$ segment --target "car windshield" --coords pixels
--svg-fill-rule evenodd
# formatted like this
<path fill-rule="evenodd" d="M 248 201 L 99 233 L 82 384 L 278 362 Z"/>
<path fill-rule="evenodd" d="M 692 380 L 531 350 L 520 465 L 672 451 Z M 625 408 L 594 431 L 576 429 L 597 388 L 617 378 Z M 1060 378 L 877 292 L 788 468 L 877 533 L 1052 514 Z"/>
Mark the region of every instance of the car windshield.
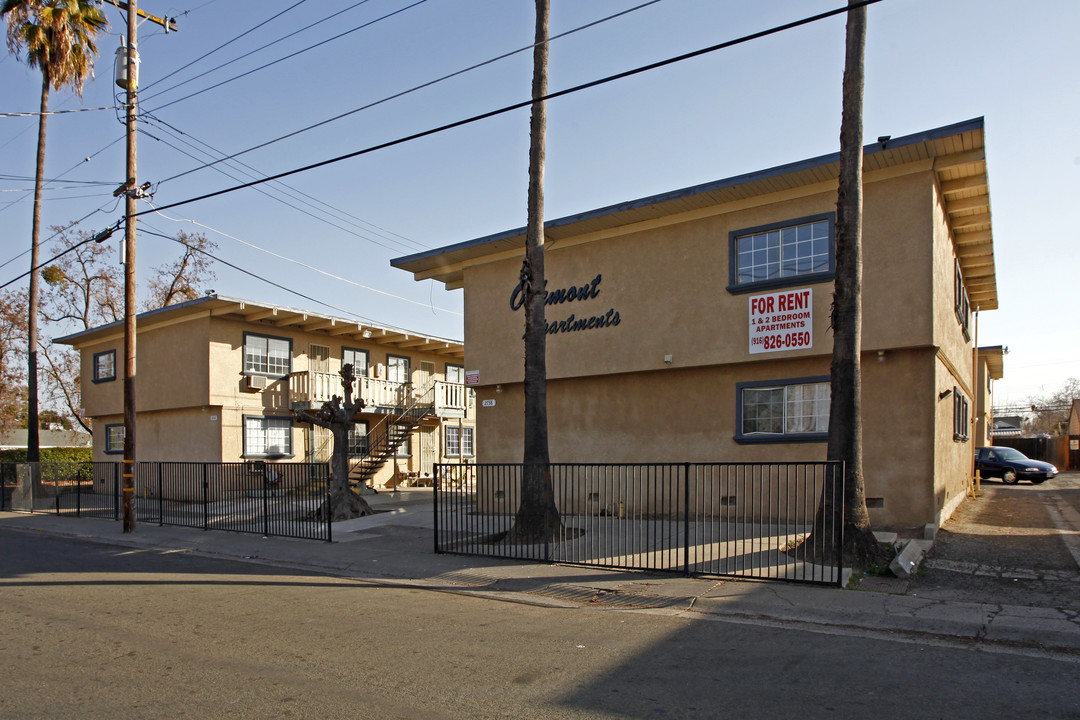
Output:
<path fill-rule="evenodd" d="M 994 452 L 1000 460 L 1019 462 L 1028 461 L 1029 458 L 1017 450 L 1012 448 L 996 448 Z"/>

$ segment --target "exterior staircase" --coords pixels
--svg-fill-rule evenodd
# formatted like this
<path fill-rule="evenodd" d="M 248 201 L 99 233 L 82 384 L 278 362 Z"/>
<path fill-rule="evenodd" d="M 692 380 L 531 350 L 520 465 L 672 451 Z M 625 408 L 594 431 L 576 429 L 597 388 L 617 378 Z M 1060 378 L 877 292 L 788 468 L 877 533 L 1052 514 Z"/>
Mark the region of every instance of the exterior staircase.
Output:
<path fill-rule="evenodd" d="M 373 427 L 369 429 L 367 436 L 367 453 L 351 457 L 349 475 L 350 481 L 367 485 L 387 461 L 394 457 L 398 447 L 418 427 L 425 418 L 435 415 L 435 393 L 436 385 L 432 385 L 406 409 L 388 414 Z"/>

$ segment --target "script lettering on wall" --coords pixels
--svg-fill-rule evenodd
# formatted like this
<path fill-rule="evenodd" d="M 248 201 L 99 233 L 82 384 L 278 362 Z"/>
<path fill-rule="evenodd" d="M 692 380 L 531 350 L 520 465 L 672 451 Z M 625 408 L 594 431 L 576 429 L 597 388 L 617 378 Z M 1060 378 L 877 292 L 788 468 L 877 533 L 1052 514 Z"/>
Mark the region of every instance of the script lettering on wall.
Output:
<path fill-rule="evenodd" d="M 575 312 L 564 319 L 547 321 L 546 331 L 548 335 L 611 327 L 621 323 L 620 315 L 613 307 L 601 314 L 579 316 Z M 555 290 L 547 290 L 545 281 L 544 306 L 552 306 L 575 302 L 583 302 L 595 299 L 599 296 L 602 276 L 599 274 L 588 283 L 578 286 L 571 286 Z M 519 282 L 510 294 L 510 306 L 512 311 L 517 311 L 523 307 L 525 300 L 524 284 Z"/>

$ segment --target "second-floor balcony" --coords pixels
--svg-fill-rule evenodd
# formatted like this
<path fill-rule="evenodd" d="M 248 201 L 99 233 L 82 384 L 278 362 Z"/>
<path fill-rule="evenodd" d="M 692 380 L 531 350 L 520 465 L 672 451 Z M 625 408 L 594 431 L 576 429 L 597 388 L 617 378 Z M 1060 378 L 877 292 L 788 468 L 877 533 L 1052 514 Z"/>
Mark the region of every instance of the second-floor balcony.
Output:
<path fill-rule="evenodd" d="M 406 409 L 415 405 L 431 407 L 435 415 L 442 417 L 465 417 L 469 408 L 470 394 L 464 384 L 436 381 L 421 389 L 412 383 L 406 383 L 376 378 L 362 377 L 355 380 L 352 387 L 353 397 L 360 397 L 365 403 L 365 412 L 387 412 Z M 343 395 L 340 375 L 330 372 L 302 371 L 289 374 L 289 398 L 291 407 L 301 409 L 317 408 L 336 395 Z"/>

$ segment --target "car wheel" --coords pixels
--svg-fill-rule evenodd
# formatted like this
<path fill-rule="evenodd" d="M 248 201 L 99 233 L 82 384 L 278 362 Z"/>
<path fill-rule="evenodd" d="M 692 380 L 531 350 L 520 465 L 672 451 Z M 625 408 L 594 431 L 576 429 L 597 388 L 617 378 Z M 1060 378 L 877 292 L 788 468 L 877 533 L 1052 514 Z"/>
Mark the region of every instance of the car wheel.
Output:
<path fill-rule="evenodd" d="M 1017 483 L 1018 479 L 1015 471 L 1010 469 L 1006 469 L 1003 473 L 1002 478 L 1002 483 L 1009 485 L 1013 485 Z"/>
<path fill-rule="evenodd" d="M 1034 485 L 1037 485 L 1042 483 L 1045 482 L 1046 478 L 1034 478 L 1029 481 Z"/>

